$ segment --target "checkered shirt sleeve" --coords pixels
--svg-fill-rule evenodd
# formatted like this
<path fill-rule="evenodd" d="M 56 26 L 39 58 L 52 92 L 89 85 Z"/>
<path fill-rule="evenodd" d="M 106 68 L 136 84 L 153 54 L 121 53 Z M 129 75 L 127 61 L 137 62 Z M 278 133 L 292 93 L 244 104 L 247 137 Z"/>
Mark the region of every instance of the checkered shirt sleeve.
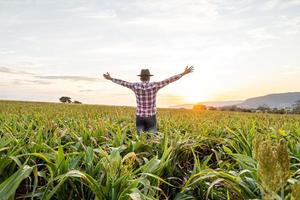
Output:
<path fill-rule="evenodd" d="M 183 76 L 182 74 L 178 74 L 178 75 L 173 76 L 169 78 L 159 82 L 156 82 L 157 90 L 162 88 L 167 85 L 179 79 Z"/>
<path fill-rule="evenodd" d="M 136 84 L 129 82 L 118 79 L 113 78 L 112 81 L 113 82 L 115 83 L 123 86 L 133 90 L 134 89 L 134 85 Z"/>

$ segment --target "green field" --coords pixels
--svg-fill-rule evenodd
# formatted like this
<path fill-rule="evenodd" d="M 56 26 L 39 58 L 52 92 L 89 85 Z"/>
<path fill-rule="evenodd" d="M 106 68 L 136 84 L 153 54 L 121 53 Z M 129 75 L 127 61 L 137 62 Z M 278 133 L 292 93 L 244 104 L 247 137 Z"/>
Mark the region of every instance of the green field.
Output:
<path fill-rule="evenodd" d="M 300 115 L 281 115 L 212 111 L 173 110 L 163 109 L 158 110 L 158 125 L 159 133 L 155 135 L 145 133 L 138 137 L 135 131 L 135 115 L 134 108 L 85 105 L 73 105 L 4 101 L 0 101 L 0 199 L 95 199 L 104 200 L 175 199 L 179 200 L 190 199 L 300 199 Z"/>

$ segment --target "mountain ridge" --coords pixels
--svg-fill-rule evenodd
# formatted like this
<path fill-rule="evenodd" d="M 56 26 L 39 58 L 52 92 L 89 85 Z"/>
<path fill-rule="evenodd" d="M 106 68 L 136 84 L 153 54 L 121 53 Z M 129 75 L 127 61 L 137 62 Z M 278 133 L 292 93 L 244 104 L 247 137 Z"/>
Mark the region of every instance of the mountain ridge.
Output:
<path fill-rule="evenodd" d="M 215 101 L 201 102 L 194 104 L 183 104 L 174 106 L 170 106 L 170 108 L 181 108 L 192 109 L 194 105 L 198 104 L 202 104 L 208 106 L 218 107 L 231 106 L 237 106 L 243 108 L 256 108 L 260 106 L 266 106 L 272 108 L 281 108 L 292 107 L 295 102 L 299 100 L 300 100 L 300 92 L 287 92 L 283 93 L 274 93 L 248 98 L 245 100 L 220 101 Z"/>
<path fill-rule="evenodd" d="M 249 98 L 239 104 L 236 105 L 243 108 L 255 108 L 261 106 L 266 106 L 272 108 L 281 108 L 290 107 L 298 100 L 300 100 L 300 92 L 288 92 L 284 93 L 274 93 L 256 97 Z"/>

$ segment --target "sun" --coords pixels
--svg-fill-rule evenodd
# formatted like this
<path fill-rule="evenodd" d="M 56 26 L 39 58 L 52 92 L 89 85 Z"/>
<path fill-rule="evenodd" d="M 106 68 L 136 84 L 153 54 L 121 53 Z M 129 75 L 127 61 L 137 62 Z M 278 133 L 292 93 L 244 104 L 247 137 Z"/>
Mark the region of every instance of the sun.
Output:
<path fill-rule="evenodd" d="M 183 104 L 193 104 L 201 102 L 205 102 L 214 99 L 215 95 L 215 85 L 211 83 L 209 83 L 209 80 L 206 80 L 206 77 L 202 77 L 202 74 L 200 79 L 195 73 L 195 76 L 190 78 L 191 79 L 186 79 L 181 82 L 175 87 L 170 88 L 170 93 L 175 95 L 180 96 Z"/>
<path fill-rule="evenodd" d="M 184 97 L 184 101 L 187 103 L 198 103 L 206 100 L 209 97 L 205 94 L 206 93 L 202 91 L 202 92 L 191 91 L 187 91 L 183 96 Z"/>

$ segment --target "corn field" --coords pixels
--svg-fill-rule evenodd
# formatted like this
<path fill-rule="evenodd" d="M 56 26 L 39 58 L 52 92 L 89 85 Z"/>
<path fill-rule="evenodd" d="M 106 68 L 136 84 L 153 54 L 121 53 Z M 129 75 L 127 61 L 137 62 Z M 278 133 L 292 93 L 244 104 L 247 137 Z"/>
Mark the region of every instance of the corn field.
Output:
<path fill-rule="evenodd" d="M 42 199 L 127 200 L 153 199 L 188 200 L 197 199 L 226 200 L 261 199 L 272 200 L 300 200 L 300 115 L 281 115 L 212 111 L 203 111 L 158 109 L 158 134 L 144 133 L 139 136 L 135 130 L 135 108 L 88 105 L 66 105 L 66 104 L 0 101 L 0 199 Z"/>

